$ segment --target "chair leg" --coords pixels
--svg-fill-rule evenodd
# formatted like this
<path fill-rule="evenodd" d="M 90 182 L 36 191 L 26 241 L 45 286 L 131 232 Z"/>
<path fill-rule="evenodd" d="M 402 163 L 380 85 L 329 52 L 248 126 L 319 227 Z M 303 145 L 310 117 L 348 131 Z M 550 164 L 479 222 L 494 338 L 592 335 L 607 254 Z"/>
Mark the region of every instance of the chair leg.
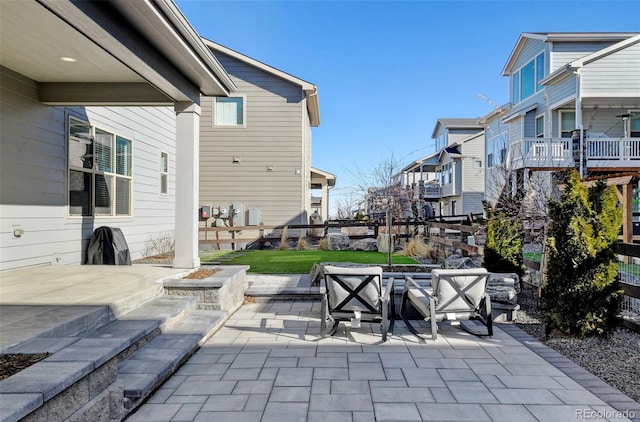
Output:
<path fill-rule="evenodd" d="M 322 296 L 321 307 L 321 336 L 323 339 L 326 335 L 326 329 L 327 309 L 327 305 L 326 296 Z"/>
<path fill-rule="evenodd" d="M 341 321 L 335 319 L 334 324 L 329 333 L 330 336 L 333 336 L 336 332 L 338 328 L 339 322 Z"/>
<path fill-rule="evenodd" d="M 438 330 L 435 314 L 435 300 L 432 298 L 430 298 L 430 319 L 431 325 L 432 339 L 435 340 L 437 339 L 437 328 Z"/>
<path fill-rule="evenodd" d="M 418 337 L 420 337 L 420 335 L 418 331 L 412 326 L 408 319 L 406 311 L 407 311 L 407 306 L 408 302 L 407 298 L 406 293 L 404 293 L 402 298 L 401 307 L 400 313 L 405 325 L 409 330 L 411 333 Z"/>

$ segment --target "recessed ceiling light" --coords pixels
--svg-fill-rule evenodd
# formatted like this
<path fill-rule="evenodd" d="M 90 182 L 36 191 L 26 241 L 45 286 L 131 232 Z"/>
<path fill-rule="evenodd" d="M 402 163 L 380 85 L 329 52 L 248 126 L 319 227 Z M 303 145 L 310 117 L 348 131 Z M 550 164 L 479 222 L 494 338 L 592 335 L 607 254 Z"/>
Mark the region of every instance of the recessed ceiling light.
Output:
<path fill-rule="evenodd" d="M 61 59 L 59 60 L 65 61 L 63 62 L 68 62 L 72 63 L 77 61 L 78 60 L 72 57 L 68 57 L 64 56 L 59 58 Z"/>

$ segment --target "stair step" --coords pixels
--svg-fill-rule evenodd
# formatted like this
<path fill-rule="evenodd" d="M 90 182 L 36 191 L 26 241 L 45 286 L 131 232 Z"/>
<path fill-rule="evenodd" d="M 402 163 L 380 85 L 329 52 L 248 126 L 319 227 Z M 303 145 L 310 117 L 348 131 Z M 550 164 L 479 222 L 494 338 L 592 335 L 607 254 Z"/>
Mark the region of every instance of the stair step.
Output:
<path fill-rule="evenodd" d="M 195 310 L 165 330 L 141 349 L 119 364 L 118 371 L 118 378 L 124 383 L 124 396 L 129 399 L 138 400 L 145 398 L 158 387 L 171 375 L 223 324 L 227 317 L 227 311 L 207 310 Z"/>

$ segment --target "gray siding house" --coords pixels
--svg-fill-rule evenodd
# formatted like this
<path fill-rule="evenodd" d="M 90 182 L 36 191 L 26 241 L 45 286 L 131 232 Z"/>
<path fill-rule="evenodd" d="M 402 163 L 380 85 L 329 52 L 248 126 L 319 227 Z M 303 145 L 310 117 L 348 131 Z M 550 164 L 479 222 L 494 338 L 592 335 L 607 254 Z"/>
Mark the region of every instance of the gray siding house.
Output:
<path fill-rule="evenodd" d="M 328 187 L 335 183 L 335 176 L 311 167 L 311 128 L 319 126 L 320 120 L 317 86 L 237 52 L 208 40 L 203 40 L 229 73 L 238 90 L 229 97 L 207 96 L 202 98 L 202 118 L 200 122 L 200 204 L 212 206 L 212 220 L 206 220 L 206 224 L 223 224 L 217 216 L 223 215 L 222 211 L 231 209 L 238 210 L 223 223 L 238 226 L 307 224 L 314 209 L 324 213 L 322 219 L 327 219 Z M 322 190 L 321 205 L 317 201 L 311 206 L 311 187 Z"/>
<path fill-rule="evenodd" d="M 144 256 L 148 239 L 175 235 L 175 267 L 192 268 L 199 266 L 197 226 L 200 96 L 227 96 L 236 89 L 233 81 L 171 0 L 148 2 L 82 2 L 41 0 L 0 3 L 0 270 L 52 264 L 77 264 L 83 262 L 88 242 L 94 230 L 101 226 L 118 227 L 123 231 L 133 259 Z"/>
<path fill-rule="evenodd" d="M 475 118 L 440 118 L 437 122 L 432 135 L 438 145 L 442 145 L 435 170 L 441 187 L 441 195 L 438 202 L 438 214 L 442 216 L 461 215 L 483 212 L 482 201 L 484 194 L 484 132 L 482 127 Z"/>
<path fill-rule="evenodd" d="M 411 200 L 414 218 L 422 218 L 440 216 L 464 215 L 483 212 L 484 184 L 484 159 L 485 135 L 482 127 L 476 118 L 440 118 L 436 123 L 432 136 L 435 141 L 436 152 L 413 162 L 403 168 L 396 178 L 402 187 L 403 195 Z"/>
<path fill-rule="evenodd" d="M 500 166 L 503 173 L 507 173 L 503 193 L 524 189 L 536 208 L 534 197 L 549 196 L 567 168 L 576 168 L 586 178 L 607 178 L 619 187 L 623 201 L 626 205 L 625 227 L 630 228 L 633 219 L 640 223 L 640 210 L 631 210 L 632 195 L 637 194 L 640 165 L 640 54 L 640 33 L 522 33 L 507 61 L 502 74 L 510 78 L 510 104 L 498 118 L 489 118 L 492 134 L 486 153 L 494 155 L 494 159 L 487 158 L 490 167 L 486 177 L 492 177 Z M 495 160 L 497 150 L 504 151 L 503 160 Z M 631 241 L 630 230 L 626 229 L 626 240 Z"/>

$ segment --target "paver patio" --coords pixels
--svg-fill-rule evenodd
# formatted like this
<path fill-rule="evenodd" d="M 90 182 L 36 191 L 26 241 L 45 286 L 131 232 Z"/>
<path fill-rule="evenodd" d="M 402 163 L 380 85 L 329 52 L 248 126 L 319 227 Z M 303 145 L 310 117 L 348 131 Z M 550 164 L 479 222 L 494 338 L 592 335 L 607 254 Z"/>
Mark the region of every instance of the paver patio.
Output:
<path fill-rule="evenodd" d="M 132 422 L 151 421 L 392 421 L 499 421 L 640 420 L 640 405 L 621 393 L 607 394 L 607 402 L 593 393 L 608 387 L 605 383 L 513 326 L 499 323 L 492 338 L 475 337 L 460 329 L 442 324 L 438 340 L 418 340 L 399 320 L 389 341 L 382 343 L 378 324 L 363 324 L 359 329 L 342 325 L 334 337 L 320 338 L 320 301 L 274 301 L 243 305 L 215 335 L 135 413 L 127 419 Z"/>

